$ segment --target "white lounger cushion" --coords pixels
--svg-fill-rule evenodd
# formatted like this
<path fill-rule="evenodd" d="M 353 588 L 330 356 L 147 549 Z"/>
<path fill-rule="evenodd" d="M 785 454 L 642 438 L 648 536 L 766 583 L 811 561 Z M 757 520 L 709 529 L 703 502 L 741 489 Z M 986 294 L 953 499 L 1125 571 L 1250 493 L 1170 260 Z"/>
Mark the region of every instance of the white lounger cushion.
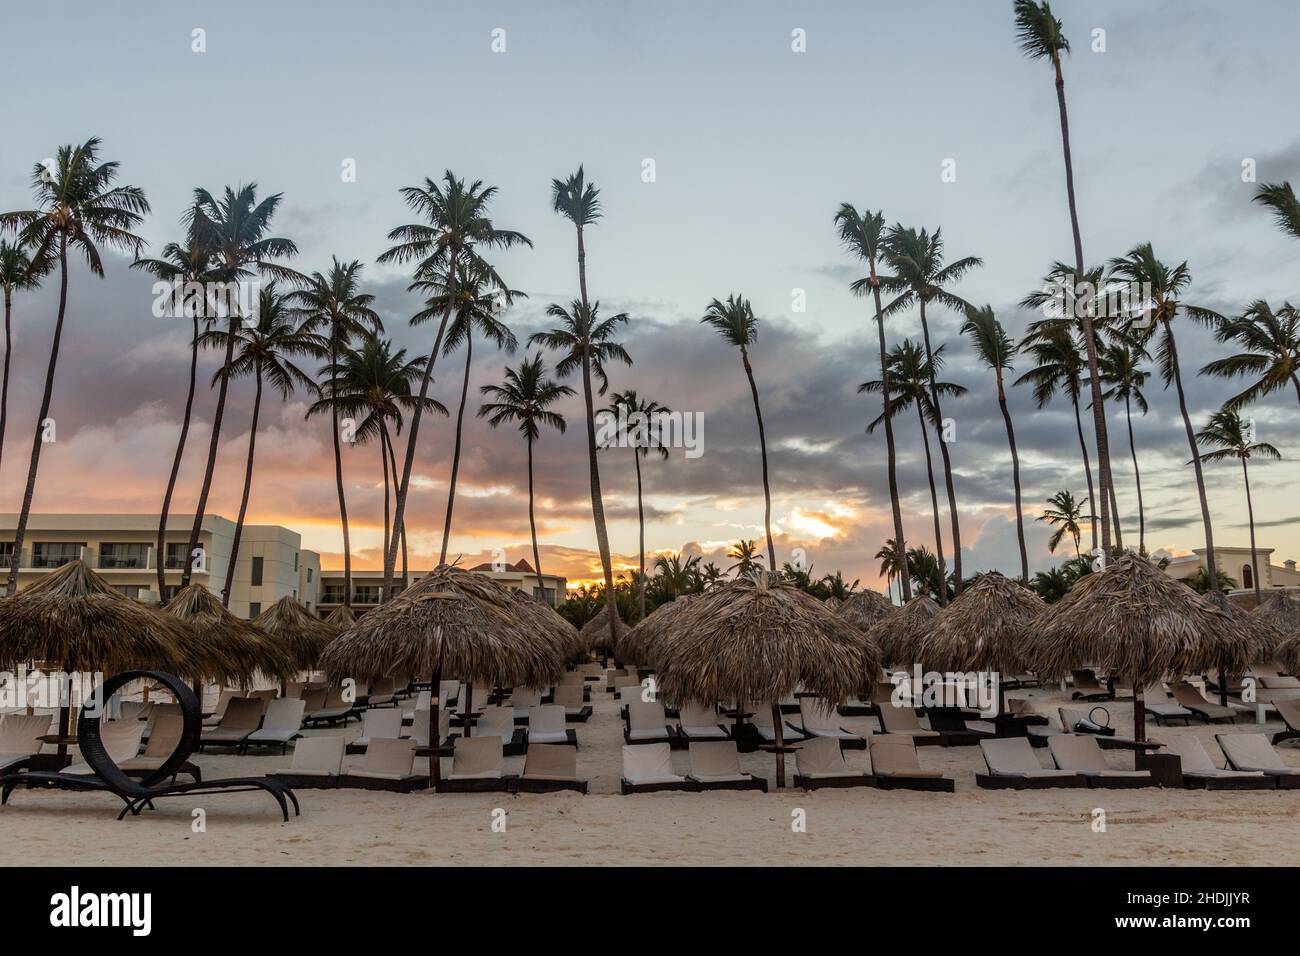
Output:
<path fill-rule="evenodd" d="M 685 777 L 675 774 L 672 767 L 670 747 L 666 742 L 646 745 L 623 745 L 623 777 L 633 785 L 685 782 Z"/>
<path fill-rule="evenodd" d="M 565 707 L 553 704 L 536 706 L 529 709 L 528 737 L 529 743 L 562 743 L 567 741 Z"/>
<path fill-rule="evenodd" d="M 316 776 L 328 776 L 337 775 L 341 770 L 346 742 L 341 735 L 304 737 L 296 741 L 291 768 L 275 771 L 287 774 L 304 774 Z"/>

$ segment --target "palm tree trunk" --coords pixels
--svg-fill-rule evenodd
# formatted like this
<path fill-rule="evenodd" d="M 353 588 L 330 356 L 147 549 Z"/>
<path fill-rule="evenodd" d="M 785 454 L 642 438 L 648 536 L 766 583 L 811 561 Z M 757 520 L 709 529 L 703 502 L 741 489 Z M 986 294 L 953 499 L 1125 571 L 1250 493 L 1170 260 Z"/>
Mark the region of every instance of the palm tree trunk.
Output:
<path fill-rule="evenodd" d="M 391 524 L 392 530 L 389 542 L 389 549 L 393 549 L 400 534 L 400 541 L 402 566 L 401 581 L 403 591 L 408 585 L 407 552 L 406 532 L 404 524 L 399 526 L 395 516 Z M 394 485 L 394 500 L 397 495 L 397 468 L 392 437 L 388 434 L 386 424 L 381 423 L 382 432 L 387 444 L 390 472 L 392 476 Z M 382 597 L 387 600 L 388 592 L 386 588 Z M 386 551 L 385 560 L 388 560 Z"/>
<path fill-rule="evenodd" d="M 1096 512 L 1098 504 L 1095 492 L 1089 454 L 1082 425 L 1080 407 L 1077 397 L 1071 396 L 1075 414 L 1077 435 L 1080 445 L 1089 496 L 1089 503 L 1092 509 L 1090 516 L 1092 549 L 1096 549 L 1098 545 L 1098 516 Z"/>
<path fill-rule="evenodd" d="M 0 386 L 0 465 L 3 460 L 3 451 L 7 417 L 7 402 L 12 348 L 11 311 L 12 291 L 8 287 L 4 291 L 5 329 L 5 353 L 3 365 L 3 382 Z"/>
<path fill-rule="evenodd" d="M 184 587 L 189 584 L 193 571 L 193 557 L 198 545 L 200 533 L 213 478 L 219 449 L 221 428 L 223 419 L 229 382 L 229 371 L 233 357 L 238 317 L 232 309 L 223 364 L 219 376 L 218 393 L 205 471 L 182 570 L 180 586 Z M 202 563 L 206 567 L 206 556 Z"/>
<path fill-rule="evenodd" d="M 770 518 L 771 514 L 771 500 L 769 480 L 769 472 L 764 429 L 758 392 L 746 348 L 742 347 L 741 352 L 743 365 L 750 387 L 755 410 L 759 434 L 765 507 L 765 517 L 764 522 L 770 571 L 775 572 L 777 568 Z"/>
<path fill-rule="evenodd" d="M 387 554 L 390 542 L 391 514 L 389 471 L 386 434 L 381 427 L 380 436 L 381 465 L 383 477 L 384 501 L 383 532 L 382 542 L 383 546 L 383 554 Z"/>
<path fill-rule="evenodd" d="M 1168 338 L 1168 350 L 1181 414 L 1192 457 L 1205 534 L 1208 584 L 1211 591 L 1216 593 L 1220 591 L 1218 570 L 1214 550 L 1212 526 L 1200 455 L 1187 409 L 1178 358 L 1175 338 L 1169 320 L 1165 319 L 1165 332 Z"/>
<path fill-rule="evenodd" d="M 1098 459 L 1098 478 L 1102 488 L 1101 507 L 1101 546 L 1107 554 L 1110 550 L 1109 503 L 1107 492 L 1112 483 L 1107 432 L 1096 347 L 1093 321 L 1089 310 L 1085 309 L 1081 321 L 1090 380 L 1091 399 Z M 1067 192 L 1075 257 L 1075 284 L 1083 280 L 1084 265 L 1073 177 L 1073 172 L 1063 74 L 1058 53 L 1052 53 L 1060 121 Z M 1069 297 L 1073 306 L 1076 290 Z"/>
<path fill-rule="evenodd" d="M 640 449 L 634 446 L 633 450 L 637 484 L 638 513 L 639 523 L 639 578 L 638 582 L 639 620 L 644 620 L 646 616 L 645 555 L 644 515 L 642 489 L 642 478 L 640 464 Z"/>
<path fill-rule="evenodd" d="M 875 319 L 878 335 L 879 358 L 881 367 L 882 396 L 887 453 L 887 473 L 896 542 L 902 553 L 906 551 L 897 478 L 897 458 L 891 418 L 888 412 L 890 405 L 890 391 L 884 319 L 875 261 L 874 257 L 868 259 L 875 312 Z M 903 604 L 911 598 L 910 574 L 905 565 L 900 570 L 900 584 Z"/>
<path fill-rule="evenodd" d="M 1253 507 L 1248 474 L 1247 457 L 1241 458 L 1248 513 L 1253 584 L 1256 600 L 1256 607 L 1262 601 L 1262 597 L 1257 557 L 1255 529 L 1253 514 Z"/>
<path fill-rule="evenodd" d="M 1013 482 L 1016 512 L 1017 532 L 1022 571 L 1021 582 L 1028 586 L 1029 580 L 1026 545 L 1024 533 L 1019 459 L 1012 421 L 1005 393 L 1001 369 L 996 369 L 999 404 L 1006 428 L 1013 467 Z"/>
<path fill-rule="evenodd" d="M 1134 466 L 1139 520 L 1139 553 L 1146 555 L 1145 540 L 1144 508 L 1138 458 L 1136 454 L 1131 415 L 1131 399 L 1126 396 L 1125 403 L 1128 434 L 1132 461 Z"/>
<path fill-rule="evenodd" d="M 16 593 L 18 573 L 26 529 L 30 514 L 43 442 L 44 423 L 50 408 L 55 375 L 66 311 L 67 285 L 66 234 L 60 233 L 59 256 L 61 277 L 59 305 L 45 381 L 41 407 L 37 417 L 29 467 L 20 514 L 15 532 L 13 549 L 5 594 L 12 596 Z"/>
<path fill-rule="evenodd" d="M 940 430 L 940 449 L 951 518 L 954 565 L 955 593 L 960 594 L 963 588 L 961 556 L 961 544 L 959 520 L 949 452 Z M 919 300 L 919 309 L 929 373 L 930 395 L 936 421 L 936 428 L 941 430 L 943 419 L 937 385 L 924 299 Z M 941 562 L 941 574 L 945 571 Z M 946 592 L 946 584 L 940 589 Z"/>
<path fill-rule="evenodd" d="M 1110 503 L 1110 516 L 1112 520 L 1115 537 L 1115 547 L 1118 552 L 1123 550 L 1122 530 L 1117 500 L 1115 494 L 1114 484 L 1112 480 L 1108 487 L 1108 495 Z"/>
<path fill-rule="evenodd" d="M 241 503 L 233 535 L 230 558 L 227 567 L 224 584 L 221 595 L 223 607 L 229 607 L 234 574 L 249 500 L 253 473 L 255 448 L 263 386 L 260 362 L 255 365 L 255 398 L 250 428 L 250 434 Z"/>
<path fill-rule="evenodd" d="M 527 453 L 530 531 L 539 596 L 545 601 L 545 590 L 542 575 L 534 508 L 533 442 L 533 438 L 527 437 Z"/>
<path fill-rule="evenodd" d="M 443 537 L 438 564 L 445 564 L 447 554 L 458 475 L 458 471 L 462 440 L 463 416 L 466 404 L 472 358 L 472 334 L 467 331 L 466 338 L 466 358 L 462 388 L 456 423 L 455 439 Z"/>
<path fill-rule="evenodd" d="M 345 585 L 344 606 L 350 609 L 352 601 L 352 588 L 350 538 L 341 457 L 341 440 L 337 404 L 331 402 L 331 408 L 335 473 L 343 539 Z M 337 396 L 335 367 L 337 362 L 337 340 L 331 329 L 330 360 L 331 373 L 330 380 L 331 399 Z"/>
<path fill-rule="evenodd" d="M 936 560 L 938 564 L 941 578 L 938 597 L 941 606 L 946 606 L 947 602 L 945 575 L 946 567 L 942 542 L 940 514 L 928 435 L 928 431 L 920 401 L 917 405 L 919 422 L 923 439 L 931 499 L 936 548 Z M 907 564 L 907 554 L 903 551 L 901 558 L 903 564 Z"/>
<path fill-rule="evenodd" d="M 192 318 L 193 331 L 188 391 L 180 433 L 161 509 L 155 551 L 159 605 L 165 600 L 166 543 L 166 524 L 182 460 L 190 425 L 195 394 L 199 346 L 199 321 L 197 315 Z"/>
<path fill-rule="evenodd" d="M 594 412 L 589 357 L 584 349 L 582 365 L 583 383 L 588 443 L 590 480 L 593 515 L 599 553 L 605 580 L 607 612 L 609 621 L 608 649 L 612 651 L 617 643 L 617 629 L 616 620 L 618 616 L 611 557 L 601 491 L 594 423 Z"/>

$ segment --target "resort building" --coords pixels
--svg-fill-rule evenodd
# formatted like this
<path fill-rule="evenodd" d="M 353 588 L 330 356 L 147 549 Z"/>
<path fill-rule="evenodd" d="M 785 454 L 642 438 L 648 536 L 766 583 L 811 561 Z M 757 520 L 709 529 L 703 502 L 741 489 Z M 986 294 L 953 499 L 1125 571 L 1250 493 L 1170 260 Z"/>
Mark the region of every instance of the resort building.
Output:
<path fill-rule="evenodd" d="M 1232 597 L 1253 595 L 1255 583 L 1250 547 L 1215 547 L 1215 561 L 1219 572 L 1226 575 L 1235 582 L 1235 589 L 1230 593 Z M 1300 571 L 1295 560 L 1285 560 L 1279 565 L 1273 563 L 1271 557 L 1274 552 L 1273 548 L 1256 548 L 1260 579 L 1259 584 L 1261 590 L 1281 588 L 1300 588 Z M 1171 558 L 1165 571 L 1175 579 L 1186 580 L 1207 568 L 1206 549 L 1200 547 L 1189 554 Z"/>
<path fill-rule="evenodd" d="M 507 563 L 495 567 L 490 562 L 473 566 L 469 570 L 482 573 L 515 590 L 522 590 L 557 607 L 563 603 L 568 579 L 558 575 L 543 573 L 540 590 L 536 573 L 527 561 L 521 560 L 514 564 Z M 382 592 L 383 571 L 363 571 L 353 570 L 353 611 L 359 613 L 379 604 Z M 344 573 L 340 568 L 321 571 L 322 585 L 318 593 L 318 612 L 323 616 L 341 605 L 344 592 Z M 428 574 L 428 570 L 410 570 L 407 576 L 412 582 Z"/>

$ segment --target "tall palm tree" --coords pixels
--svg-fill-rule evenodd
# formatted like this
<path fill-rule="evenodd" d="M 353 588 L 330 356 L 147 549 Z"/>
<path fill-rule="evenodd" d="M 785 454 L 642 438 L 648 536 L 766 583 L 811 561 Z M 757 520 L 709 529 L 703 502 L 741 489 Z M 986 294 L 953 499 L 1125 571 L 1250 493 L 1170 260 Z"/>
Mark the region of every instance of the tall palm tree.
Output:
<path fill-rule="evenodd" d="M 1270 443 L 1254 441 L 1253 430 L 1235 409 L 1222 409 L 1212 414 L 1208 423 L 1196 436 L 1199 442 L 1216 450 L 1199 454 L 1202 461 L 1211 462 L 1235 458 L 1241 462 L 1248 511 L 1253 587 L 1257 602 L 1262 599 L 1259 570 L 1258 566 L 1253 508 L 1249 483 L 1248 462 L 1251 457 L 1280 459 L 1281 455 L 1277 448 Z"/>
<path fill-rule="evenodd" d="M 895 578 L 899 578 L 906 562 L 903 556 L 905 552 L 899 548 L 896 539 L 886 539 L 886 541 L 874 556 L 880 563 L 879 575 L 887 581 L 887 590 L 892 598 L 892 583 Z"/>
<path fill-rule="evenodd" d="M 133 233 L 150 209 L 142 189 L 127 185 L 114 186 L 120 164 L 99 159 L 100 140 L 94 137 L 81 144 L 60 146 L 52 164 L 35 164 L 31 183 L 36 201 L 36 208 L 0 214 L 0 233 L 17 232 L 17 243 L 24 248 L 40 273 L 50 269 L 57 263 L 60 273 L 60 296 L 41 404 L 36 418 L 28 473 L 15 534 L 6 591 L 11 596 L 16 593 L 19 564 L 34 495 L 46 421 L 49 415 L 67 305 L 69 247 L 83 256 L 92 274 L 104 277 L 99 246 L 127 250 L 137 257 L 145 241 Z"/>
<path fill-rule="evenodd" d="M 924 592 L 934 596 L 942 606 L 946 606 L 950 598 L 948 583 L 943 572 L 943 568 L 936 555 L 930 552 L 923 544 L 907 550 L 907 562 L 911 567 L 913 578 Z"/>
<path fill-rule="evenodd" d="M 381 319 L 373 308 L 374 296 L 360 291 L 361 262 L 356 260 L 344 264 L 334 255 L 328 273 L 313 272 L 307 279 L 305 286 L 292 292 L 289 299 L 303 317 L 303 331 L 319 335 L 327 344 L 328 364 L 323 372 L 330 376 L 329 389 L 332 395 L 335 391 L 333 379 L 340 355 L 348 351 L 355 339 L 373 338 L 383 330 Z M 332 437 L 337 495 L 342 526 L 344 567 L 344 605 L 350 609 L 352 598 L 350 533 L 343 476 L 338 406 L 331 405 Z"/>
<path fill-rule="evenodd" d="M 656 581 L 668 596 L 670 601 L 692 590 L 692 581 L 701 559 L 700 555 L 688 556 L 681 553 L 671 553 L 666 555 L 659 555 L 655 561 Z"/>
<path fill-rule="evenodd" d="M 967 320 L 960 331 L 971 338 L 977 354 L 987 367 L 994 371 L 999 405 L 1005 425 L 1011 454 L 1018 540 L 1022 568 L 1021 581 L 1028 586 L 1029 580 L 1026 543 L 1024 533 L 1019 460 L 1012 421 L 1005 392 L 1004 373 L 1013 371 L 1012 357 L 1016 351 L 1016 346 L 994 314 L 990 304 L 981 309 L 971 307 L 967 312 Z"/>
<path fill-rule="evenodd" d="M 882 408 L 888 408 L 890 401 L 886 339 L 879 278 L 877 268 L 881 252 L 881 242 L 885 226 L 884 212 L 867 210 L 861 213 L 848 203 L 843 203 L 835 217 L 842 243 L 849 252 L 867 263 L 869 275 L 852 283 L 851 290 L 858 295 L 866 295 L 869 289 L 873 299 L 880 365 L 882 369 Z M 887 471 L 894 528 L 894 541 L 903 543 L 901 547 L 905 550 L 905 541 L 897 479 L 896 452 L 891 417 L 885 416 L 885 432 L 887 451 Z M 901 561 L 898 570 L 904 603 L 911 598 L 910 574 L 905 561 Z"/>
<path fill-rule="evenodd" d="M 561 379 L 580 371 L 586 421 L 592 507 L 599 554 L 605 579 L 605 595 L 609 619 L 609 647 L 617 641 L 617 607 L 610 550 L 601 490 L 595 430 L 593 382 L 594 377 L 601 397 L 608 391 L 607 363 L 618 362 L 631 366 L 632 360 L 623 346 L 613 338 L 619 326 L 628 322 L 628 314 L 620 313 L 603 320 L 599 317 L 598 301 L 586 306 L 581 300 L 573 300 L 568 309 L 558 304 L 549 305 L 546 314 L 559 322 L 552 330 L 532 334 L 529 341 L 562 354 L 555 367 L 556 373 Z"/>
<path fill-rule="evenodd" d="M 898 296 L 883 312 L 887 316 L 916 303 L 919 308 L 926 357 L 931 375 L 930 401 L 939 422 L 943 419 L 940 397 L 932 376 L 938 369 L 933 360 L 933 349 L 926 309 L 928 302 L 935 301 L 963 313 L 968 304 L 944 287 L 959 280 L 967 273 L 983 264 L 978 257 L 966 257 L 944 265 L 944 245 L 940 228 L 931 234 L 925 229 L 918 230 L 895 224 L 885 234 L 881 246 L 886 263 L 894 274 L 881 280 L 883 289 Z M 962 588 L 960 526 L 948 442 L 941 441 L 940 446 L 953 535 L 954 569 L 957 594 Z"/>
<path fill-rule="evenodd" d="M 180 314 L 188 313 L 191 320 L 190 363 L 187 393 L 179 434 L 163 498 L 155 544 L 155 557 L 159 603 L 166 600 L 165 572 L 167 567 L 166 550 L 166 526 L 192 419 L 194 398 L 196 393 L 198 360 L 201 331 L 211 328 L 211 301 L 206 291 L 213 263 L 211 251 L 205 241 L 192 236 L 193 241 L 184 243 L 169 243 L 163 248 L 160 259 L 136 259 L 130 267 L 140 269 L 165 282 L 181 284 L 183 291 Z M 189 293 L 196 288 L 203 290 L 197 302 Z M 177 304 L 173 295 L 171 304 L 174 311 Z"/>
<path fill-rule="evenodd" d="M 1145 534 L 1144 505 L 1140 472 L 1134 437 L 1132 419 L 1132 408 L 1135 403 L 1144 416 L 1150 409 L 1143 390 L 1150 374 L 1142 366 L 1143 360 L 1149 357 L 1143 347 L 1131 337 L 1122 337 L 1115 342 L 1103 345 L 1099 354 L 1099 365 L 1103 383 L 1106 387 L 1102 400 L 1122 400 L 1125 408 L 1128 436 L 1136 486 L 1139 532 L 1139 553 L 1145 554 Z"/>
<path fill-rule="evenodd" d="M 439 272 L 454 279 L 460 262 L 472 262 L 490 269 L 479 249 L 504 249 L 519 245 L 532 246 L 531 241 L 521 233 L 496 228 L 488 212 L 498 190 L 477 180 L 468 184 L 447 170 L 440 183 L 426 177 L 422 185 L 405 187 L 401 191 L 406 204 L 426 221 L 398 226 L 387 235 L 395 244 L 378 257 L 380 263 L 414 263 L 414 282 L 410 289 L 419 289 L 421 283 L 436 279 Z M 395 530 L 404 528 L 405 511 L 423 409 L 451 311 L 443 312 L 432 348 L 429 352 L 418 398 L 411 420 L 401 478 L 397 485 L 393 522 Z M 398 535 L 394 534 L 385 557 L 383 595 L 384 601 L 391 597 Z"/>
<path fill-rule="evenodd" d="M 1300 238 L 1300 205 L 1289 181 L 1278 184 L 1261 184 L 1253 200 L 1271 209 L 1279 229 L 1295 238 Z"/>
<path fill-rule="evenodd" d="M 937 381 L 937 371 L 942 368 L 944 345 L 935 348 L 932 359 L 927 360 L 924 348 L 907 338 L 888 352 L 887 364 L 895 390 L 889 406 L 867 426 L 867 434 L 872 433 L 884 421 L 911 407 L 915 406 L 922 435 L 931 500 L 936 549 L 933 555 L 941 580 L 947 571 L 942 542 L 941 519 L 926 420 L 938 432 L 943 426 L 931 399 L 932 394 L 959 396 L 967 391 L 962 385 Z M 883 375 L 881 380 L 868 381 L 859 385 L 858 392 L 877 392 L 883 390 Z M 940 588 L 937 593 L 941 604 L 946 604 L 946 592 Z"/>
<path fill-rule="evenodd" d="M 1045 59 L 1051 64 L 1054 77 L 1061 133 L 1067 196 L 1074 252 L 1073 277 L 1086 277 L 1075 191 L 1069 128 L 1061 56 L 1071 51 L 1061 21 L 1054 16 L 1047 0 L 1015 0 L 1016 38 L 1022 52 L 1032 60 Z M 1074 278 L 1067 285 L 1070 317 L 1080 323 L 1089 378 L 1098 463 L 1098 477 L 1101 488 L 1101 545 L 1106 553 L 1110 552 L 1109 504 L 1112 485 L 1108 439 L 1097 354 L 1097 338 L 1091 308 L 1077 309 L 1077 283 L 1084 280 Z"/>
<path fill-rule="evenodd" d="M 1227 378 L 1250 377 L 1255 379 L 1248 387 L 1225 403 L 1225 408 L 1236 409 L 1256 401 L 1291 384 L 1300 400 L 1300 313 L 1289 301 L 1274 311 L 1266 300 L 1254 300 L 1240 316 L 1231 319 L 1221 318 L 1215 322 L 1215 338 L 1221 342 L 1232 342 L 1242 347 L 1243 351 L 1225 358 L 1213 361 L 1202 367 L 1200 373 Z"/>
<path fill-rule="evenodd" d="M 219 199 L 203 188 L 195 188 L 193 204 L 185 218 L 188 229 L 187 245 L 207 248 L 211 257 L 209 281 L 229 287 L 263 277 L 297 282 L 302 276 L 275 260 L 296 256 L 297 246 L 290 240 L 269 235 L 270 225 L 283 197 L 278 192 L 258 202 L 256 182 L 234 188 L 227 186 Z M 228 300 L 226 307 L 229 335 L 219 377 L 217 400 L 213 418 L 206 465 L 181 575 L 181 588 L 189 584 L 195 563 L 189 558 L 196 552 L 216 465 L 229 382 L 229 368 L 233 360 L 237 327 L 244 319 L 236 302 Z"/>
<path fill-rule="evenodd" d="M 0 463 L 3 459 L 3 449 L 7 419 L 7 405 L 12 349 L 12 328 L 11 321 L 13 292 L 33 290 L 39 287 L 44 272 L 48 270 L 48 264 L 33 263 L 27 251 L 19 244 L 0 240 L 0 285 L 3 289 L 4 302 L 5 346 L 3 369 L 3 381 L 0 385 Z"/>
<path fill-rule="evenodd" d="M 639 528 L 639 562 L 638 595 L 639 621 L 646 617 L 645 576 L 645 549 L 643 493 L 641 465 L 641 459 L 647 456 L 652 448 L 657 449 L 661 458 L 666 460 L 669 456 L 668 448 L 662 444 L 657 423 L 657 415 L 670 413 L 670 409 L 651 400 L 641 398 L 631 389 L 613 394 L 611 404 L 603 411 L 618 418 L 620 411 L 631 420 L 631 416 L 640 416 L 641 424 L 624 437 L 632 446 L 636 474 Z"/>
<path fill-rule="evenodd" d="M 1047 500 L 1048 508 L 1035 520 L 1045 521 L 1056 529 L 1048 541 L 1049 551 L 1053 552 L 1067 534 L 1071 537 L 1076 553 L 1076 558 L 1080 556 L 1079 544 L 1081 532 L 1079 522 L 1086 517 L 1082 512 L 1089 502 L 1087 498 L 1076 502 L 1069 490 L 1061 490 Z"/>
<path fill-rule="evenodd" d="M 738 577 L 745 576 L 760 568 L 759 553 L 756 542 L 750 539 L 741 539 L 727 552 L 727 557 L 737 561 L 726 569 L 728 573 L 735 571 Z"/>
<path fill-rule="evenodd" d="M 231 551 L 221 595 L 223 605 L 228 607 L 251 488 L 257 435 L 264 385 L 269 384 L 280 396 L 282 401 L 287 400 L 297 386 L 314 387 L 315 381 L 293 362 L 294 356 L 317 357 L 328 349 L 325 341 L 297 323 L 297 317 L 288 304 L 288 297 L 280 293 L 273 282 L 260 289 L 256 324 L 240 323 L 234 332 L 214 329 L 201 336 L 201 345 L 224 349 L 228 335 L 234 334 L 237 338 L 233 360 L 224 371 L 232 379 L 251 376 L 254 381 L 254 394 L 242 496 L 231 545 Z M 214 377 L 213 385 L 222 372 L 218 371 Z"/>
<path fill-rule="evenodd" d="M 530 531 L 539 595 L 544 592 L 534 507 L 533 447 L 540 437 L 541 426 L 546 425 L 564 433 L 567 425 L 565 418 L 550 408 L 560 399 L 574 394 L 574 390 L 548 377 L 543 356 L 540 352 L 531 357 L 526 357 L 517 368 L 506 368 L 502 385 L 481 385 L 480 392 L 494 400 L 485 403 L 478 409 L 478 417 L 486 417 L 493 428 L 509 422 L 517 423 L 527 445 L 527 463 Z"/>
<path fill-rule="evenodd" d="M 1157 258 L 1149 242 L 1137 246 L 1124 256 L 1110 260 L 1110 274 L 1149 291 L 1149 300 L 1142 304 L 1150 309 L 1151 317 L 1162 332 L 1156 356 L 1164 386 L 1174 384 L 1194 469 L 1206 541 L 1207 567 L 1216 569 L 1212 526 L 1201 461 L 1186 402 L 1173 323 L 1180 311 L 1200 322 L 1212 324 L 1220 318 L 1217 314 L 1183 303 L 1180 298 L 1192 280 L 1186 261 L 1171 268 Z M 1215 578 L 1210 584 L 1216 592 L 1219 584 Z"/>
<path fill-rule="evenodd" d="M 765 505 L 764 523 L 770 571 L 776 572 L 776 559 L 771 527 L 771 498 L 765 434 L 758 391 L 749 356 L 749 347 L 757 341 L 759 323 L 748 300 L 737 294 L 731 294 L 725 302 L 713 298 L 700 322 L 710 326 L 727 344 L 739 349 L 743 366 L 750 388 L 758 426 Z"/>
<path fill-rule="evenodd" d="M 446 563 L 457 484 L 462 442 L 464 413 L 467 401 L 473 353 L 473 337 L 476 330 L 487 340 L 513 354 L 517 347 L 517 340 L 509 328 L 496 315 L 517 297 L 526 297 L 524 293 L 501 287 L 496 273 L 482 261 L 459 263 L 454 275 L 440 274 L 432 280 L 415 282 L 415 286 L 432 291 L 424 309 L 413 317 L 412 324 L 449 312 L 454 316 L 446 330 L 443 346 L 444 355 L 449 355 L 463 343 L 465 347 L 465 365 L 456 424 L 449 489 L 439 564 Z"/>

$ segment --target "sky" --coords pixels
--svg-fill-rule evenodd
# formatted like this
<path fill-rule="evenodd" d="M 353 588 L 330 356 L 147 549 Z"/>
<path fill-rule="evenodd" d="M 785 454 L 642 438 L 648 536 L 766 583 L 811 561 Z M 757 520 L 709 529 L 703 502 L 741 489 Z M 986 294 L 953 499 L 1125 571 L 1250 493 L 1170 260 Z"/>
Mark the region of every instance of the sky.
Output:
<path fill-rule="evenodd" d="M 41 91 L 8 98 L 0 150 L 0 207 L 28 208 L 31 167 L 62 145 L 94 136 L 153 206 L 140 231 L 152 254 L 176 238 L 192 190 L 250 182 L 284 197 L 273 231 L 298 243 L 297 270 L 325 270 L 332 256 L 360 260 L 389 336 L 413 355 L 431 347 L 432 328 L 406 324 L 420 303 L 401 267 L 376 265 L 390 228 L 412 220 L 397 190 L 448 170 L 498 186 L 494 222 L 529 235 L 534 247 L 493 254 L 501 275 L 528 296 L 503 314 L 521 341 L 547 325 L 545 306 L 577 296 L 574 230 L 550 208 L 550 181 L 583 166 L 600 189 L 605 216 L 587 235 L 589 287 L 603 314 L 629 313 L 623 340 L 635 363 L 611 381 L 704 420 L 704 455 L 645 462 L 646 544 L 652 555 L 684 549 L 720 563 L 730 541 L 762 537 L 763 502 L 756 424 L 740 357 L 698 322 L 711 298 L 745 294 L 762 323 L 752 357 L 768 437 L 778 561 L 800 554 L 818 574 L 836 571 L 878 587 L 877 550 L 891 533 L 883 435 L 863 433 L 879 402 L 855 387 L 879 374 L 869 303 L 848 290 L 864 269 L 841 249 L 831 219 L 843 201 L 913 226 L 942 227 L 949 258 L 977 255 L 985 262 L 954 289 L 970 302 L 991 304 L 1014 337 L 1036 316 L 1016 304 L 1040 285 L 1051 260 L 1073 258 L 1051 67 L 1016 50 L 1010 2 L 737 3 L 234 3 L 26 4 L 6 12 L 5 89 Z M 1179 2 L 1054 4 L 1074 50 L 1064 66 L 1085 260 L 1096 263 L 1149 240 L 1164 261 L 1187 261 L 1194 279 L 1186 300 L 1232 313 L 1254 298 L 1295 299 L 1300 246 L 1275 228 L 1242 177 L 1248 159 L 1259 182 L 1300 181 L 1300 141 L 1292 124 L 1300 17 L 1288 2 L 1231 5 Z M 157 512 L 179 427 L 188 370 L 188 323 L 152 316 L 150 279 L 110 254 L 102 280 L 75 264 L 53 407 L 58 439 L 43 454 L 35 511 Z M 991 377 L 960 338 L 957 313 L 931 310 L 932 335 L 947 343 L 945 377 L 970 389 L 943 409 L 956 423 L 953 457 L 966 572 L 1018 564 L 1007 443 Z M 476 419 L 478 390 L 520 359 L 478 344 L 470 372 L 471 395 L 450 553 L 467 561 L 529 557 L 525 449 L 517 432 Z M 294 527 L 330 567 L 342 564 L 329 432 L 301 394 L 263 410 L 249 521 Z M 1182 553 L 1204 544 L 1188 452 L 1174 397 L 1153 378 L 1146 390 L 1152 409 L 1132 422 L 1143 480 L 1147 548 Z M 597 572 L 580 401 L 565 402 L 568 432 L 545 435 L 535 460 L 543 567 L 581 581 Z M 1031 569 L 1051 567 L 1047 526 L 1032 519 L 1058 489 L 1087 494 L 1071 408 L 1059 401 L 1039 410 L 1024 387 L 1009 395 L 1021 454 Z M 57 281 L 15 298 L 10 427 L 0 471 L 0 511 L 17 510 L 57 305 Z M 1251 409 L 1261 439 L 1278 445 L 1284 461 L 1251 463 L 1258 546 L 1299 558 L 1293 395 L 1280 392 Z M 413 567 L 432 565 L 441 541 L 453 431 L 447 419 L 422 424 L 409 521 Z M 379 566 L 383 494 L 377 446 L 348 447 L 344 461 L 355 564 Z M 631 450 L 601 452 L 602 475 L 617 566 L 636 566 L 637 502 Z M 243 381 L 232 387 L 210 510 L 232 517 L 238 509 L 253 390 Z M 928 488 L 915 418 L 899 418 L 897 437 L 907 539 L 933 547 Z M 1178 329 L 1191 415 L 1197 428 L 1239 385 L 1193 374 L 1228 348 L 1188 322 Z M 1246 546 L 1246 509 L 1239 467 L 1206 466 L 1217 544 Z M 193 508 L 210 431 L 214 393 L 201 390 L 174 508 Z M 1122 410 L 1110 409 L 1112 456 L 1126 543 L 1137 534 L 1136 494 Z M 432 393 L 455 411 L 465 363 L 461 352 L 441 360 Z M 890 341 L 920 335 L 915 310 L 888 320 Z M 49 37 L 56 36 L 68 69 L 49 70 Z M 218 362 L 203 355 L 205 384 Z"/>

